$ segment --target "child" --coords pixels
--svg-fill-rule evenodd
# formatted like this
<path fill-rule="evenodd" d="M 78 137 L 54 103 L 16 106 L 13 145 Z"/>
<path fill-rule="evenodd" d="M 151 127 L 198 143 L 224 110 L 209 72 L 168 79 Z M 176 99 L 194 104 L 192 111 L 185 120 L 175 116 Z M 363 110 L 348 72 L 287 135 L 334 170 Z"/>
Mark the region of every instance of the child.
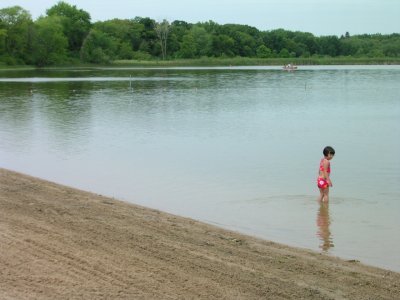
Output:
<path fill-rule="evenodd" d="M 317 179 L 317 185 L 320 191 L 320 195 L 318 199 L 320 201 L 324 202 L 328 202 L 329 200 L 329 187 L 332 187 L 332 182 L 330 178 L 330 160 L 334 157 L 335 153 L 335 151 L 332 147 L 328 146 L 323 149 L 324 158 L 321 159 L 319 169 L 319 175 Z"/>

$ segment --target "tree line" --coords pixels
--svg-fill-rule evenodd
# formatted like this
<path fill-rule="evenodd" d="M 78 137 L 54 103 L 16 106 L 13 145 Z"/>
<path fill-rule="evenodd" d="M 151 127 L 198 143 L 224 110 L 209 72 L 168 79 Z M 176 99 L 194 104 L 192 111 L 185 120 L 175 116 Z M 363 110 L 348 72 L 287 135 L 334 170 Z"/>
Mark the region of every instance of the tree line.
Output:
<path fill-rule="evenodd" d="M 255 57 L 259 58 L 328 57 L 350 56 L 355 57 L 400 57 L 400 33 L 386 34 L 367 34 L 350 36 L 348 32 L 341 36 L 316 36 L 311 33 L 278 29 L 263 31 L 251 26 L 236 24 L 221 24 L 211 21 L 193 24 L 177 20 L 170 23 L 166 20 L 159 22 L 147 17 L 137 17 L 130 19 L 115 19 L 91 23 L 90 13 L 61 1 L 45 11 L 45 15 L 33 21 L 29 12 L 19 6 L 7 7 L 0 10 L 0 62 L 10 65 L 23 64 L 42 66 L 71 63 L 107 63 L 117 60 L 144 60 L 212 57 Z"/>

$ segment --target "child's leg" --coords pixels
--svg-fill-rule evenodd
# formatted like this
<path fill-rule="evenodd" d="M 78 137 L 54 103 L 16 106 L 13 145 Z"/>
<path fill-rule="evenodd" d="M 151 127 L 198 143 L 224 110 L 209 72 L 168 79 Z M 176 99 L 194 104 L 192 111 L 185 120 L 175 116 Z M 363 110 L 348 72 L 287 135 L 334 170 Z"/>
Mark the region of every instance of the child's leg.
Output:
<path fill-rule="evenodd" d="M 329 200 L 329 187 L 324 189 L 323 190 L 323 195 L 322 202 L 328 202 Z"/>
<path fill-rule="evenodd" d="M 318 201 L 321 202 L 323 200 L 324 196 L 324 194 L 323 189 L 319 188 L 320 194 L 318 198 Z"/>
<path fill-rule="evenodd" d="M 320 194 L 318 198 L 318 201 L 321 202 L 328 202 L 329 200 L 329 188 L 319 188 Z"/>

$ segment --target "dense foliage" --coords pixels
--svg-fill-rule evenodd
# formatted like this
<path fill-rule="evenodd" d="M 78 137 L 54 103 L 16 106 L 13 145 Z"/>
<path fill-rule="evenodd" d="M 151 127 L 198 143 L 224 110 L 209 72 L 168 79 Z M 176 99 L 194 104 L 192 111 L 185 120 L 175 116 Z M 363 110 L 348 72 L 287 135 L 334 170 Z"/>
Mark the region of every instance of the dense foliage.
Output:
<path fill-rule="evenodd" d="M 356 57 L 400 57 L 400 34 L 395 33 L 388 35 L 376 34 L 352 35 L 347 32 L 342 36 L 316 36 L 311 33 L 278 29 L 262 31 L 248 25 L 228 24 L 221 25 L 212 21 L 194 24 L 183 21 L 174 21 L 170 23 L 165 20 L 159 23 L 149 18 L 138 17 L 127 20 L 115 19 L 92 23 L 90 13 L 62 1 L 46 11 L 46 15 L 33 21 L 29 12 L 18 6 L 0 9 L 0 61 L 4 64 L 33 64 L 39 66 L 76 62 L 99 63 L 106 63 L 116 60 L 139 60 L 213 57 L 286 58 L 331 57 L 347 56 Z"/>

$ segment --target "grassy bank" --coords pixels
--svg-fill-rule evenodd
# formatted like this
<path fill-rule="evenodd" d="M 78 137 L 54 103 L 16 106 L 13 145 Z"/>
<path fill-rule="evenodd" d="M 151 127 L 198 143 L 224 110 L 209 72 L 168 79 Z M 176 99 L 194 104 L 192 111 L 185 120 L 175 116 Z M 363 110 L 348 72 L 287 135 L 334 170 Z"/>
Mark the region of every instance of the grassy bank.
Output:
<path fill-rule="evenodd" d="M 259 58 L 251 58 L 243 57 L 225 58 L 203 57 L 204 58 L 192 59 L 155 60 L 116 60 L 108 64 L 96 64 L 78 63 L 44 67 L 40 69 L 73 68 L 87 68 L 110 67 L 192 67 L 202 67 L 235 66 L 281 66 L 290 63 L 298 65 L 400 65 L 400 58 L 372 58 L 338 57 L 334 58 L 330 57 L 312 58 L 267 58 L 263 59 Z M 0 70 L 30 70 L 35 69 L 38 67 L 25 65 L 11 66 L 0 63 Z"/>
<path fill-rule="evenodd" d="M 9 65 L 1 64 L 0 62 L 0 71 L 5 70 L 32 70 L 37 68 L 35 66 L 23 65 Z"/>
<path fill-rule="evenodd" d="M 331 58 L 333 57 L 315 58 L 266 58 L 268 59 L 239 57 L 229 58 L 221 58 L 203 57 L 205 58 L 192 59 L 160 60 L 143 61 L 137 60 L 115 60 L 112 65 L 125 66 L 150 67 L 173 67 L 178 66 L 182 67 L 187 66 L 280 66 L 289 63 L 300 65 L 396 65 L 400 64 L 400 58 L 365 58 L 343 57 Z"/>

